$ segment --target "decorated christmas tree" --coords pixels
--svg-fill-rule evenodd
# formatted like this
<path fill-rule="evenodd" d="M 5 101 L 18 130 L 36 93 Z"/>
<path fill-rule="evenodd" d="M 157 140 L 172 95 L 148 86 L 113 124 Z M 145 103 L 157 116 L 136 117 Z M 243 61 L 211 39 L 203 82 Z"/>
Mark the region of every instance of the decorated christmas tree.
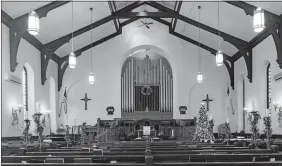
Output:
<path fill-rule="evenodd" d="M 210 129 L 210 125 L 208 116 L 207 111 L 204 105 L 202 105 L 199 111 L 199 113 L 197 119 L 197 125 L 195 133 L 193 137 L 193 140 L 197 141 L 201 141 L 214 140 L 214 137 Z"/>

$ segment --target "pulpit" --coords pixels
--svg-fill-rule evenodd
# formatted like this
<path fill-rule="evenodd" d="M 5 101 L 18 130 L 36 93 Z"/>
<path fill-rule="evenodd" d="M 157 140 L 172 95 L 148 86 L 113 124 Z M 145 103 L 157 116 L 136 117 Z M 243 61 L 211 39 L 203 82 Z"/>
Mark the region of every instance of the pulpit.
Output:
<path fill-rule="evenodd" d="M 156 131 L 153 127 L 149 126 L 143 126 L 143 129 L 141 129 L 137 130 L 137 134 L 138 138 L 145 136 L 150 137 L 156 137 L 157 135 L 157 129 Z"/>

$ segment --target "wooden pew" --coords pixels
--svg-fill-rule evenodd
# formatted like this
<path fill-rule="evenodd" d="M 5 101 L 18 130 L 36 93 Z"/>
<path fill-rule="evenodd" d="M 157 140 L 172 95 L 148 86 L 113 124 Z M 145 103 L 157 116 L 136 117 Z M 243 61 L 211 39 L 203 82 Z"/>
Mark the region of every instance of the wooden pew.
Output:
<path fill-rule="evenodd" d="M 251 153 L 272 153 L 272 150 L 268 149 L 269 150 L 263 149 L 244 149 L 224 150 L 213 150 L 207 149 L 201 150 L 195 149 L 197 150 L 190 150 L 162 151 L 157 151 L 151 150 L 151 153 L 154 154 L 192 154 L 211 153 L 221 153 L 225 152 L 229 154 L 240 153 L 246 153 L 244 154 Z M 51 155 L 51 156 L 70 155 L 93 155 L 93 152 L 75 151 L 67 152 L 69 151 L 56 152 L 52 152 L 48 151 L 46 152 L 26 152 L 26 155 L 31 156 L 46 156 Z M 144 154 L 145 150 L 144 151 L 140 150 L 141 151 L 122 151 L 124 152 L 116 151 L 104 151 L 102 152 L 106 155 L 140 155 Z"/>
<path fill-rule="evenodd" d="M 26 152 L 25 155 L 30 156 L 46 156 L 50 155 L 54 156 L 65 155 L 93 155 L 93 152 L 76 151 L 72 152 L 74 151 L 70 152 L 65 151 L 63 152 Z"/>
<path fill-rule="evenodd" d="M 191 163 L 187 162 L 185 163 L 153 163 L 152 165 L 148 165 L 141 163 L 117 163 L 113 164 L 107 163 L 99 164 L 91 163 L 87 163 L 88 166 L 201 166 L 205 165 L 204 166 L 210 165 L 208 166 L 281 166 L 282 164 L 282 162 L 217 162 L 197 163 Z M 2 166 L 46 166 L 46 164 L 44 163 L 33 164 L 11 163 L 2 163 Z M 66 164 L 61 164 L 59 165 L 68 166 L 84 166 L 87 164 L 83 163 L 74 163 L 76 164 L 64 163 Z M 49 165 L 53 165 L 55 166 L 57 164 L 47 164 Z"/>
<path fill-rule="evenodd" d="M 153 157 L 155 162 L 159 162 L 168 161 L 173 162 L 188 161 L 192 158 L 201 157 L 205 157 L 207 161 L 231 161 L 229 162 L 238 161 L 236 162 L 243 161 L 252 161 L 254 156 L 255 157 L 268 156 L 268 157 L 277 159 L 275 160 L 278 161 L 282 161 L 282 154 L 280 153 L 267 153 L 263 154 L 152 154 L 152 158 Z M 80 156 L 82 155 L 69 156 L 71 155 L 59 156 L 2 156 L 2 162 L 5 163 L 18 163 L 22 161 L 28 161 L 31 159 L 44 160 L 47 158 L 64 158 L 65 163 L 72 163 L 74 162 L 74 158 L 91 158 L 95 161 L 100 162 L 108 162 L 112 161 L 125 162 L 131 162 L 144 163 L 145 161 L 145 154 L 141 155 L 106 155 L 102 156 L 92 155 L 86 156 L 88 155 Z"/>
<path fill-rule="evenodd" d="M 76 164 L 70 163 L 63 163 L 65 164 L 60 163 L 60 165 L 67 166 L 83 166 L 87 165 L 92 166 L 147 166 L 143 163 L 114 163 L 116 164 L 108 163 L 86 163 L 88 164 L 84 163 L 74 163 Z M 5 166 L 44 166 L 48 165 L 44 163 L 38 163 L 34 164 L 29 163 L 25 164 L 19 163 L 3 163 L 0 165 Z M 59 165 L 55 163 L 53 164 L 48 163 L 49 166 L 51 165 L 52 166 L 56 166 Z"/>

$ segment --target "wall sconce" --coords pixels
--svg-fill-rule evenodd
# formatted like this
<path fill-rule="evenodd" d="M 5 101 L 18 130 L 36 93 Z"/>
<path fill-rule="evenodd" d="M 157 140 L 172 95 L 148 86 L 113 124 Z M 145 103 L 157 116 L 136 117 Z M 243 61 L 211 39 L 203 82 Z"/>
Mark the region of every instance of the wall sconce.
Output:
<path fill-rule="evenodd" d="M 250 107 L 248 108 L 244 108 L 245 113 L 247 114 L 257 112 L 253 109 L 255 108 Z"/>
<path fill-rule="evenodd" d="M 274 102 L 273 103 L 273 104 L 275 112 L 281 112 L 282 110 L 282 104 L 281 104 Z"/>
<path fill-rule="evenodd" d="M 23 105 L 17 104 L 19 105 L 17 105 L 12 108 L 12 112 L 16 112 L 21 113 L 21 112 L 23 109 Z"/>
<path fill-rule="evenodd" d="M 282 104 L 279 103 L 275 103 L 274 101 L 273 105 L 274 109 L 277 114 L 277 119 L 279 123 L 279 127 L 282 127 Z"/>

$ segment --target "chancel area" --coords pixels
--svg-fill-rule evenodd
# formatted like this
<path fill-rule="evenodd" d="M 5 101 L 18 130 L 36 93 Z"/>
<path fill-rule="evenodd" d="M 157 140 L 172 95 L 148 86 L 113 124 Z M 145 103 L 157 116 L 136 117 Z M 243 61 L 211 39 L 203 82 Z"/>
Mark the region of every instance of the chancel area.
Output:
<path fill-rule="evenodd" d="M 47 165 L 146 166 L 186 166 L 210 165 L 233 166 L 282 165 L 282 2 L 258 1 L 181 1 L 1 1 L 1 65 L 2 69 L 1 110 L 1 165 L 26 165 Z"/>

